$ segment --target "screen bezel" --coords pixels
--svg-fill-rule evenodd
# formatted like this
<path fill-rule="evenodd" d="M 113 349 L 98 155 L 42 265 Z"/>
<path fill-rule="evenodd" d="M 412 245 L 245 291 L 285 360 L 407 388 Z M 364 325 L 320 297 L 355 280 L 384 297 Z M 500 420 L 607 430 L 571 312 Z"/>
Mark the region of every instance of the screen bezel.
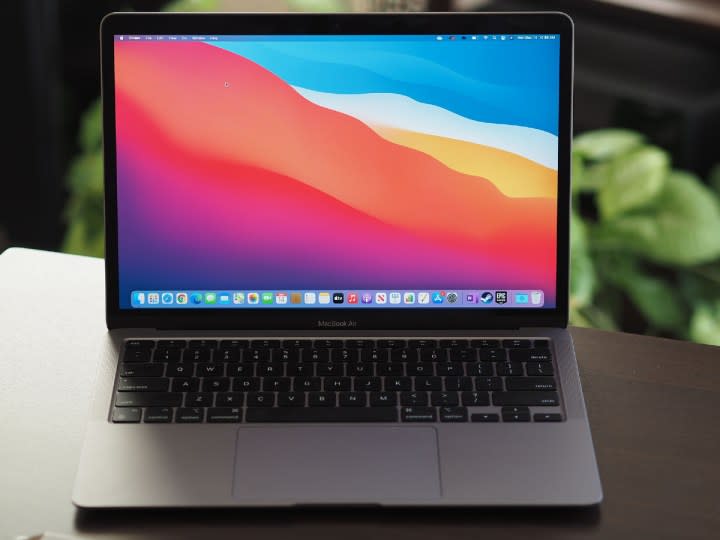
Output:
<path fill-rule="evenodd" d="M 570 179 L 570 155 L 572 128 L 573 25 L 567 14 L 554 12 L 533 13 L 431 13 L 383 14 L 215 14 L 113 13 L 103 19 L 100 30 L 105 190 L 105 217 L 106 319 L 108 328 L 219 329 L 320 329 L 324 332 L 355 330 L 429 330 L 539 327 L 543 326 L 566 327 L 568 318 Z M 402 309 L 365 308 L 356 310 L 325 308 L 292 309 L 274 308 L 252 309 L 225 308 L 207 309 L 119 309 L 119 286 L 115 114 L 113 37 L 122 34 L 194 34 L 198 35 L 341 34 L 426 34 L 560 34 L 559 126 L 556 308 L 457 308 L 440 310 L 430 308 Z M 321 321 L 346 322 L 332 327 L 321 326 Z"/>

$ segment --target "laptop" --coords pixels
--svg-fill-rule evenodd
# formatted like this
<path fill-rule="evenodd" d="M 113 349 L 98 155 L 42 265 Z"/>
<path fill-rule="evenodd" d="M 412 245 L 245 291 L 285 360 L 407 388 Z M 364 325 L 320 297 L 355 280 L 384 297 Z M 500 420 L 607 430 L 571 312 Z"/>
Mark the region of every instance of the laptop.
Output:
<path fill-rule="evenodd" d="M 107 334 L 102 337 L 100 369 L 72 499 L 78 507 L 275 507 L 325 505 L 427 506 L 592 505 L 601 502 L 602 494 L 572 341 L 567 329 L 573 31 L 571 19 L 560 13 L 480 14 L 110 14 L 101 26 L 105 178 Z"/>

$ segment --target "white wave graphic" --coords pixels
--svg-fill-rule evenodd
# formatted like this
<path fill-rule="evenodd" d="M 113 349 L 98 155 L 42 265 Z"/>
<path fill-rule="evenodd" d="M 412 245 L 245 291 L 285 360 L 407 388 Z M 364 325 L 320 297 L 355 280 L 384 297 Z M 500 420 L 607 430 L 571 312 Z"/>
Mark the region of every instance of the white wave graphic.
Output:
<path fill-rule="evenodd" d="M 517 154 L 549 168 L 557 170 L 558 138 L 554 135 L 538 129 L 520 126 L 480 122 L 459 115 L 437 106 L 420 102 L 403 95 L 390 93 L 342 94 L 321 92 L 294 86 L 295 90 L 304 97 L 317 105 L 355 117 L 370 126 L 383 126 L 402 129 L 465 141 L 496 148 Z"/>

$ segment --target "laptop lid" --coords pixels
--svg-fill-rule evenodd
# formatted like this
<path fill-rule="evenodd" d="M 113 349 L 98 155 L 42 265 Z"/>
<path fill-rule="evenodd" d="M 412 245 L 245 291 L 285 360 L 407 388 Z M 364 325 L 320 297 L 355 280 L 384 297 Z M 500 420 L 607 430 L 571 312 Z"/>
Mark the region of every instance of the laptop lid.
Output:
<path fill-rule="evenodd" d="M 364 330 L 381 329 L 468 329 L 566 325 L 568 312 L 569 156 L 571 129 L 572 25 L 569 17 L 556 14 L 284 14 L 112 14 L 103 21 L 101 32 L 105 162 L 107 327 Z"/>

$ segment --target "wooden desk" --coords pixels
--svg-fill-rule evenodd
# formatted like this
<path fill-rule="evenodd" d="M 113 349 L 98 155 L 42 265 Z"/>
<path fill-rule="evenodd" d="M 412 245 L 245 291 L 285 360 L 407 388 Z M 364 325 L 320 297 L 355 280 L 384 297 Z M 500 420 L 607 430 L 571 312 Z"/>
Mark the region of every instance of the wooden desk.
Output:
<path fill-rule="evenodd" d="M 318 509 L 310 511 L 240 510 L 202 511 L 76 511 L 69 499 L 81 445 L 96 362 L 97 337 L 105 332 L 103 310 L 103 269 L 101 260 L 25 250 L 8 250 L 0 258 L 0 539 L 49 530 L 87 538 L 310 539 L 480 539 L 539 539 L 595 538 L 643 540 L 717 538 L 720 520 L 720 349 L 647 337 L 574 328 L 573 332 L 606 500 L 599 508 L 584 510 L 453 510 L 447 511 Z"/>

